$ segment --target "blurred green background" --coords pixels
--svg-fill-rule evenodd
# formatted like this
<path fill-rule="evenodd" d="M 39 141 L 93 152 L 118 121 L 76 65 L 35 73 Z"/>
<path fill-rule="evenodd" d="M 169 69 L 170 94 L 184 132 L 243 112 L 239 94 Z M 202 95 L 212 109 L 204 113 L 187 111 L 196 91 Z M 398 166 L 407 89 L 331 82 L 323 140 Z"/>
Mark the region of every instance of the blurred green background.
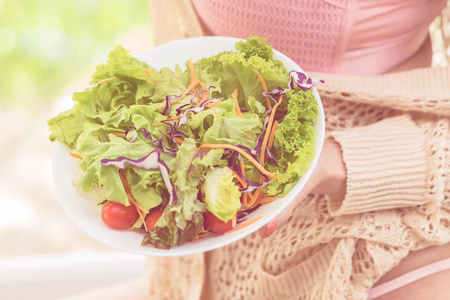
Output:
<path fill-rule="evenodd" d="M 0 0 L 0 105 L 6 107 L 29 104 L 38 102 L 44 104 L 50 102 L 63 93 L 77 81 L 87 83 L 89 78 L 79 79 L 90 75 L 96 64 L 106 59 L 108 53 L 120 43 L 134 51 L 143 50 L 151 45 L 151 29 L 149 0 L 96 0 Z"/>
<path fill-rule="evenodd" d="M 153 42 L 149 0 L 0 0 L 0 122 L 2 129 L 0 136 L 0 156 L 2 160 L 0 170 L 0 257 L 22 256 L 61 253 L 71 253 L 79 251 L 111 250 L 82 232 L 65 214 L 55 194 L 52 179 L 52 157 L 53 145 L 48 138 L 50 133 L 46 121 L 72 105 L 72 93 L 86 89 L 97 64 L 105 62 L 110 51 L 120 44 L 130 50 L 132 56 L 151 47 Z"/>

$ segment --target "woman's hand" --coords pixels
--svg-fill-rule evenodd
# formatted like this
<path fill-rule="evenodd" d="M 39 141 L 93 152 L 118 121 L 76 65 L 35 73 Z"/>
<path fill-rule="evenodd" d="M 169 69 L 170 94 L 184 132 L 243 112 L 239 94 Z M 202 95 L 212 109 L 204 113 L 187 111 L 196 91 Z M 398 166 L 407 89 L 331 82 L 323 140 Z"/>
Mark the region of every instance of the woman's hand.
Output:
<path fill-rule="evenodd" d="M 321 155 L 314 171 L 307 183 L 293 202 L 283 211 L 279 215 L 266 225 L 259 229 L 260 236 L 264 238 L 272 234 L 275 230 L 280 228 L 286 224 L 295 208 L 301 204 L 301 203 L 308 194 L 326 194 L 330 196 L 343 199 L 345 195 L 346 185 L 346 170 L 342 155 L 342 151 L 340 145 L 331 139 L 327 139 L 324 143 Z"/>

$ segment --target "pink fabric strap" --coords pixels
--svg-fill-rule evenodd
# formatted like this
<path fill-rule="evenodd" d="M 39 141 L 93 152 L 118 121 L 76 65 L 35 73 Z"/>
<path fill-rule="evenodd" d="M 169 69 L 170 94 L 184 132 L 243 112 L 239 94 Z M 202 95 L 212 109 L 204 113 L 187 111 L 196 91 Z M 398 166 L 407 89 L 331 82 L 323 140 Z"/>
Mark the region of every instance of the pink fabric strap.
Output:
<path fill-rule="evenodd" d="M 369 291 L 368 300 L 381 296 L 406 285 L 413 282 L 426 277 L 445 270 L 450 269 L 450 258 L 446 258 L 448 259 L 441 260 L 422 267 L 402 275 L 394 279 L 379 285 L 373 288 Z"/>

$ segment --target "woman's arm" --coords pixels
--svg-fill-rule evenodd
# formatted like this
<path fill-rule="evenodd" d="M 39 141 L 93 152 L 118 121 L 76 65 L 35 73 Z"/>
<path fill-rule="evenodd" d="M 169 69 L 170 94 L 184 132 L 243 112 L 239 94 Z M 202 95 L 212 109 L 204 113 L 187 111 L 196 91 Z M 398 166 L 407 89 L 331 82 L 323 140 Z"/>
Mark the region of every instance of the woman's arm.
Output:
<path fill-rule="evenodd" d="M 438 202 L 444 199 L 445 174 L 449 172 L 449 166 L 443 163 L 450 159 L 448 117 L 450 110 L 450 68 L 442 69 L 427 68 L 400 73 L 369 77 L 360 77 L 340 75 L 320 74 L 327 82 L 319 88 L 322 97 L 334 97 L 344 101 L 359 102 L 391 107 L 398 110 L 416 111 L 414 119 L 406 114 L 370 125 L 332 132 L 329 136 L 340 146 L 341 152 L 328 150 L 324 147 L 317 169 L 295 202 L 271 223 L 260 229 L 260 236 L 267 236 L 285 224 L 294 208 L 299 205 L 306 195 L 310 193 L 328 194 L 328 210 L 334 216 L 379 210 L 415 206 L 432 201 Z M 327 172 L 327 167 L 342 174 L 338 175 Z M 336 191 L 334 186 L 340 186 L 344 191 Z M 338 166 L 345 166 L 346 177 L 342 173 L 344 169 Z M 329 160 L 337 160 L 332 165 Z"/>

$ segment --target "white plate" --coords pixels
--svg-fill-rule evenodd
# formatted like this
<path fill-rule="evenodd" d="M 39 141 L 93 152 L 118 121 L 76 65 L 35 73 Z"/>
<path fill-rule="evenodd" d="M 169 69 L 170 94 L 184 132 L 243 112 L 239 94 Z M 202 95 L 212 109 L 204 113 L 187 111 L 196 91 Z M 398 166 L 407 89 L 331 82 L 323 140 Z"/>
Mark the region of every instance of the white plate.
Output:
<path fill-rule="evenodd" d="M 251 225 L 229 234 L 206 238 L 179 246 L 174 247 L 169 250 L 156 249 L 150 246 L 141 247 L 143 232 L 125 230 L 121 231 L 108 228 L 101 219 L 101 209 L 92 202 L 87 200 L 80 195 L 72 184 L 73 177 L 77 171 L 78 166 L 75 159 L 69 156 L 69 150 L 61 144 L 56 143 L 53 156 L 53 178 L 57 195 L 66 213 L 81 229 L 98 241 L 117 249 L 133 253 L 151 256 L 159 256 L 164 257 L 188 255 L 208 251 L 221 247 L 239 240 L 254 232 L 278 215 L 291 202 L 304 186 L 316 165 L 322 148 L 324 137 L 324 116 L 322 104 L 316 89 L 312 89 L 319 106 L 319 114 L 314 126 L 316 131 L 315 156 L 311 162 L 309 168 L 289 194 L 272 202 L 262 206 L 248 216 L 248 220 L 261 216 L 263 217 Z M 235 43 L 241 39 L 226 37 L 201 37 L 177 41 L 151 48 L 135 57 L 158 69 L 165 67 L 174 69 L 177 64 L 182 67 L 190 57 L 194 62 L 203 57 L 207 57 L 222 51 L 234 50 Z M 275 50 L 274 58 L 282 61 L 288 70 L 302 70 L 299 66 L 286 56 Z"/>

